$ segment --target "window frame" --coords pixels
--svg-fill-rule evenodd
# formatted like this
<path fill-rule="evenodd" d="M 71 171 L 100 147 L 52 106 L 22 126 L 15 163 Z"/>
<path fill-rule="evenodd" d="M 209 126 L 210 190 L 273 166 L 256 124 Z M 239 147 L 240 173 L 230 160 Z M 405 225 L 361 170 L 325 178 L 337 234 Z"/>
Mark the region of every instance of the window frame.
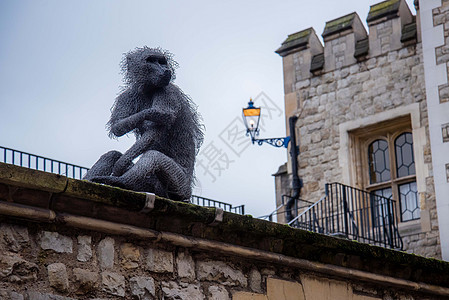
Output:
<path fill-rule="evenodd" d="M 411 125 L 411 121 L 409 116 L 404 116 L 395 119 L 381 122 L 372 125 L 368 127 L 356 129 L 351 132 L 352 142 L 354 170 L 356 175 L 355 185 L 359 188 L 372 192 L 379 189 L 388 188 L 392 188 L 392 199 L 396 201 L 397 217 L 397 221 L 403 223 L 420 220 L 420 217 L 404 221 L 402 219 L 402 213 L 399 186 L 406 183 L 417 182 L 416 159 L 416 154 L 413 150 L 413 157 L 415 165 L 415 174 L 397 178 L 398 172 L 396 164 L 395 140 L 402 134 L 407 132 L 412 134 L 413 144 L 415 139 Z M 369 152 L 369 145 L 379 139 L 387 141 L 388 145 L 388 149 L 390 169 L 390 181 L 375 183 L 370 183 Z M 419 201 L 417 205 L 421 210 Z M 419 200 L 419 193 L 417 193 L 418 200 Z"/>

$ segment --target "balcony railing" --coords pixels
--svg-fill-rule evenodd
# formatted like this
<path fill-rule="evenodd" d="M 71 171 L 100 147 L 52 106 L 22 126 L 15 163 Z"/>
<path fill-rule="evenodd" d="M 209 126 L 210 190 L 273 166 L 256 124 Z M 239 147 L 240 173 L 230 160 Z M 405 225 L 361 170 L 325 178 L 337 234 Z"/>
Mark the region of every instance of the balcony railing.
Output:
<path fill-rule="evenodd" d="M 305 209 L 303 208 L 307 208 L 314 204 L 313 202 L 308 201 L 301 199 L 295 199 L 287 195 L 282 195 L 281 202 L 281 203 L 274 211 L 267 215 L 261 216 L 260 215 L 259 219 L 265 219 L 272 222 L 275 216 L 277 221 L 278 220 L 278 216 L 281 215 L 286 215 L 288 209 L 295 216 L 296 216 L 298 211 L 301 211 Z M 287 204 L 290 200 L 294 200 L 293 204 L 291 208 L 287 208 Z"/>
<path fill-rule="evenodd" d="M 82 179 L 89 169 L 84 167 L 64 162 L 41 156 L 13 149 L 0 146 L 0 162 L 6 163 L 28 168 L 61 175 L 75 179 Z M 190 201 L 190 203 L 202 206 L 211 207 L 219 207 L 226 211 L 244 215 L 244 205 L 234 207 L 230 204 L 219 201 L 198 196 L 192 195 Z"/>
<path fill-rule="evenodd" d="M 325 196 L 317 202 L 299 214 L 291 221 L 288 224 L 294 227 L 325 234 L 343 237 L 361 242 L 394 249 L 402 249 L 403 243 L 398 231 L 397 221 L 396 204 L 394 200 L 338 183 L 326 184 Z"/>

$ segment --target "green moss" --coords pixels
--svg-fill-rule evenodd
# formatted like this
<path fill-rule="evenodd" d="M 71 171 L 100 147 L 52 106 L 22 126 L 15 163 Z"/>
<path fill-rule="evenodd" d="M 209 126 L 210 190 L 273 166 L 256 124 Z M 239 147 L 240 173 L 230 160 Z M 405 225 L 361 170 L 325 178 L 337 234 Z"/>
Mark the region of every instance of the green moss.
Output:
<path fill-rule="evenodd" d="M 7 184 L 18 185 L 22 187 L 35 189 L 38 188 L 39 190 L 57 193 L 64 191 L 67 183 L 67 177 L 59 175 L 30 169 L 9 164 L 4 163 L 0 163 L 0 181 Z"/>
<path fill-rule="evenodd" d="M 292 42 L 292 41 L 308 37 L 311 34 L 312 30 L 311 28 L 304 30 L 299 32 L 288 35 L 287 39 L 283 42 L 285 43 Z"/>
<path fill-rule="evenodd" d="M 45 265 L 45 264 L 48 254 L 46 250 L 41 250 L 38 254 L 37 258 L 37 262 L 39 266 L 41 266 Z"/>
<path fill-rule="evenodd" d="M 326 28 L 332 28 L 337 26 L 344 27 L 345 27 L 351 24 L 353 19 L 354 19 L 354 15 L 352 14 L 346 16 L 326 23 Z"/>
<path fill-rule="evenodd" d="M 326 22 L 326 24 L 322 35 L 323 37 L 331 35 L 338 32 L 352 27 L 353 22 L 356 15 L 356 13 L 352 13 L 350 14 L 331 21 Z"/>
<path fill-rule="evenodd" d="M 371 6 L 368 14 L 367 21 L 371 21 L 376 19 L 385 15 L 397 13 L 400 4 L 400 0 L 388 0 Z"/>
<path fill-rule="evenodd" d="M 382 10 L 382 11 L 386 11 L 394 8 L 393 6 L 399 2 L 401 1 L 399 0 L 388 0 L 371 6 L 369 13 L 377 13 Z"/>

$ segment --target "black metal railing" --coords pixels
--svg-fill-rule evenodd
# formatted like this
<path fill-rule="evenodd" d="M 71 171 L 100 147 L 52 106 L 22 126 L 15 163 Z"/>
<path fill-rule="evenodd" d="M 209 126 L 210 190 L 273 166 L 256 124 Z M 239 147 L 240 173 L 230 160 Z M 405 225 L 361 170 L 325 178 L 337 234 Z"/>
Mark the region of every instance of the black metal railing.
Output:
<path fill-rule="evenodd" d="M 397 221 L 396 204 L 394 200 L 338 183 L 326 184 L 325 196 L 296 217 L 288 224 L 294 227 L 312 231 L 329 235 L 333 235 L 343 237 L 361 242 L 394 249 L 402 249 L 403 243 L 398 231 Z"/>
<path fill-rule="evenodd" d="M 0 147 L 0 162 L 6 163 L 28 168 L 61 175 L 75 179 L 82 179 L 89 169 L 84 167 L 64 162 L 41 156 L 13 149 L 1 146 Z M 223 210 L 244 215 L 244 205 L 234 207 L 230 204 L 219 201 L 198 196 L 192 195 L 190 201 L 190 203 L 202 206 L 215 207 L 221 207 Z"/>
<path fill-rule="evenodd" d="M 274 211 L 267 215 L 261 216 L 260 215 L 259 219 L 265 219 L 269 221 L 273 221 L 273 217 L 275 217 L 276 215 L 276 221 L 278 221 L 277 216 L 281 215 L 284 215 L 286 221 L 287 213 L 290 212 L 290 215 L 295 216 L 302 210 L 309 207 L 315 203 L 298 198 L 296 199 L 288 195 L 282 195 L 281 202 L 281 203 Z M 287 207 L 287 203 L 291 200 L 293 200 L 293 206 L 292 204 L 290 208 Z"/>
<path fill-rule="evenodd" d="M 60 161 L 37 155 L 13 149 L 5 147 L 0 146 L 0 158 L 2 162 L 19 166 L 28 168 L 57 174 L 76 179 L 82 179 L 89 169 L 84 167 Z"/>
<path fill-rule="evenodd" d="M 190 201 L 190 203 L 206 207 L 219 207 L 223 209 L 225 211 L 232 212 L 238 214 L 244 214 L 244 205 L 237 206 L 233 207 L 232 204 L 226 203 L 220 201 L 207 198 L 198 196 L 192 195 Z"/>

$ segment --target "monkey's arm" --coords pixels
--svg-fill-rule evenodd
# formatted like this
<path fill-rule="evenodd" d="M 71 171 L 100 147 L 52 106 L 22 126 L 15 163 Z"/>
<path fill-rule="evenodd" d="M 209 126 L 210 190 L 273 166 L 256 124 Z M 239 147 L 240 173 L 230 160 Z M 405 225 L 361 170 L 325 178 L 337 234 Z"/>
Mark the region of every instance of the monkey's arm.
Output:
<path fill-rule="evenodd" d="M 161 90 L 156 92 L 153 96 L 153 103 L 151 108 L 143 110 L 142 112 L 145 116 L 145 119 L 154 122 L 155 124 L 164 126 L 165 128 L 169 128 L 173 124 L 180 113 L 182 101 L 185 101 L 184 96 L 180 90 L 174 85 L 171 84 Z"/>
<path fill-rule="evenodd" d="M 138 127 L 146 118 L 144 111 L 136 112 L 133 111 L 130 106 L 130 99 L 133 100 L 132 97 L 137 97 L 129 92 L 124 92 L 123 94 L 119 95 L 112 111 L 110 120 L 108 124 L 109 125 L 110 133 L 118 137 L 130 132 Z"/>

